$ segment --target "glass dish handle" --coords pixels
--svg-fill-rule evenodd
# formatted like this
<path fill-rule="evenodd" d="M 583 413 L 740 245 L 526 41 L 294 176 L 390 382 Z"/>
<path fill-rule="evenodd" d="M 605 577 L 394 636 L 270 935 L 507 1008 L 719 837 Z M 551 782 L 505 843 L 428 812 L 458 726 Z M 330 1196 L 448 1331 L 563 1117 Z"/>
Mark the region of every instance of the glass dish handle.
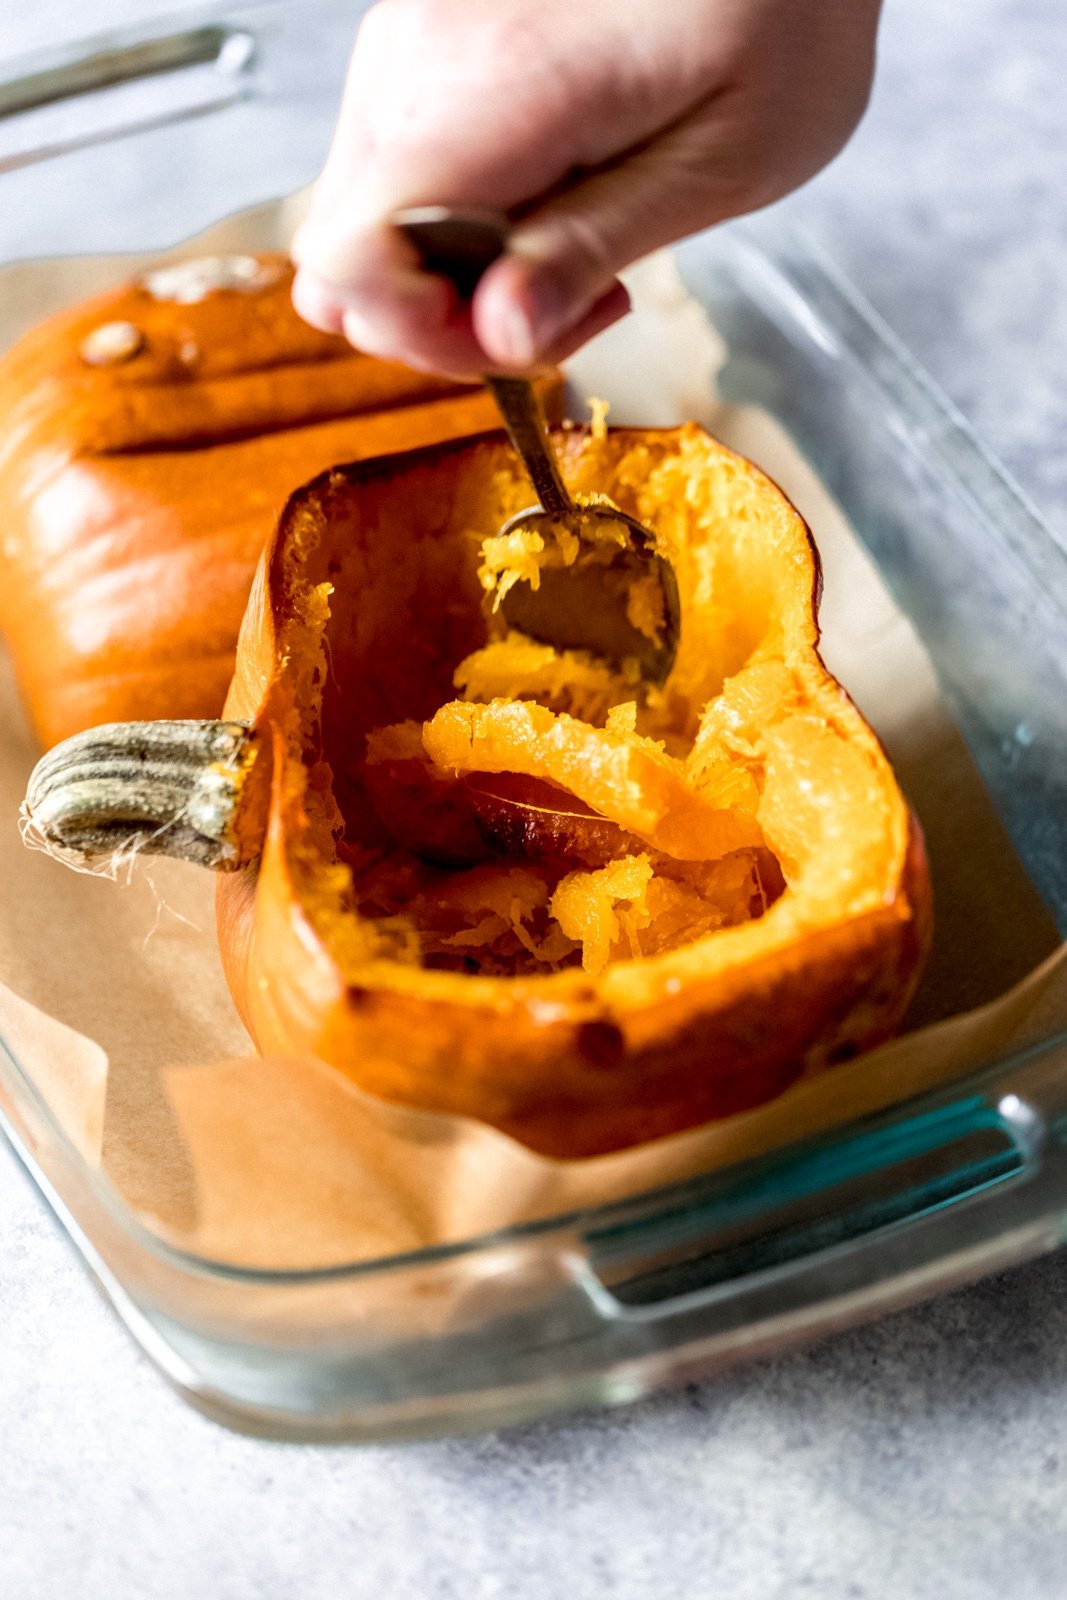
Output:
<path fill-rule="evenodd" d="M 11 170 L 57 154 L 228 106 L 250 91 L 257 42 L 249 26 L 193 18 L 179 29 L 157 35 L 128 29 L 6 63 L 0 81 L 0 172 Z"/>
<path fill-rule="evenodd" d="M 602 1318 L 662 1332 L 665 1321 L 699 1330 L 704 1364 L 716 1348 L 726 1358 L 745 1348 L 774 1348 L 807 1334 L 852 1323 L 1048 1251 L 1062 1242 L 1067 1209 L 1067 1033 L 967 1081 L 967 1092 L 940 1090 L 852 1125 L 676 1191 L 673 1206 L 585 1233 L 585 1287 Z"/>

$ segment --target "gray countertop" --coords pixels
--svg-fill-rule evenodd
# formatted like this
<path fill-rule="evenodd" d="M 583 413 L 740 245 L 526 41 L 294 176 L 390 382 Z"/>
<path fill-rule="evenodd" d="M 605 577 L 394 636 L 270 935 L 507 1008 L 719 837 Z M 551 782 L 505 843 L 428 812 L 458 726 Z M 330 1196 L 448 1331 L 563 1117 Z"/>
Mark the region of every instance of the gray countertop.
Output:
<path fill-rule="evenodd" d="M 94 1294 L 85 1272 L 6 1150 L 0 1150 L 0 1592 L 17 1600 L 168 1600 L 195 1595 L 220 1600 L 334 1600 L 344 1594 L 452 1600 L 721 1595 L 766 1600 L 812 1592 L 823 1600 L 1063 1596 L 1067 1526 L 1067 1258 L 1055 1257 L 797 1353 L 613 1413 L 587 1415 L 478 1440 L 360 1449 L 279 1446 L 230 1436 L 174 1398 Z M 1021 481 L 1055 528 L 1067 535 L 1067 95 L 1067 16 L 1055 0 L 887 0 L 879 80 L 868 120 L 843 158 L 788 206 L 810 223 Z M 141 0 L 40 0 L 0 19 L 0 58 L 65 33 L 151 9 Z"/>

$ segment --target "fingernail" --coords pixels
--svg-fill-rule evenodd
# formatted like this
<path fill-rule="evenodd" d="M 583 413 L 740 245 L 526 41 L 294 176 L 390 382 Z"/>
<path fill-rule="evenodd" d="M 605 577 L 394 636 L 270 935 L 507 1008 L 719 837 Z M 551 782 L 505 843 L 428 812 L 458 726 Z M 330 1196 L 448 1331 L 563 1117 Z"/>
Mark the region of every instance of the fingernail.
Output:
<path fill-rule="evenodd" d="M 530 367 L 570 320 L 570 309 L 560 286 L 547 275 L 527 280 L 520 291 L 503 296 L 494 308 L 491 331 L 487 329 L 492 347 L 489 353 L 496 359 L 516 367 Z"/>
<path fill-rule="evenodd" d="M 562 285 L 555 277 L 545 274 L 534 279 L 531 288 L 529 312 L 533 338 L 534 356 L 540 356 L 554 339 L 577 318 L 581 308 L 571 302 Z"/>
<path fill-rule="evenodd" d="M 509 298 L 497 310 L 492 329 L 490 356 L 510 366 L 523 367 L 529 366 L 535 358 L 535 338 L 531 322 L 522 307 Z"/>

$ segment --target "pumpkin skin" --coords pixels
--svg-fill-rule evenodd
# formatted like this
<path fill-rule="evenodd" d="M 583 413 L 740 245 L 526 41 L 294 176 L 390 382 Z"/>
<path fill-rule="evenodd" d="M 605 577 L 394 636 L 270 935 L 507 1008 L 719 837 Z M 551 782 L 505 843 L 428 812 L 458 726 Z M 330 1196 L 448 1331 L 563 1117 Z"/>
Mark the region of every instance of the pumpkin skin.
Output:
<path fill-rule="evenodd" d="M 217 717 L 232 676 L 237 635 L 255 565 L 292 489 L 337 460 L 360 459 L 481 430 L 497 422 L 492 400 L 483 390 L 372 358 L 304 324 L 291 305 L 292 266 L 283 255 L 215 258 L 158 271 L 47 320 L 0 358 L 0 570 L 0 627 L 7 637 L 25 706 L 46 747 L 78 730 L 114 720 Z M 557 416 L 561 379 L 551 374 L 542 381 L 542 397 Z"/>
<path fill-rule="evenodd" d="M 615 960 L 596 975 L 578 968 L 506 977 L 430 969 L 363 948 L 348 844 L 374 825 L 358 755 L 366 731 L 407 718 L 428 719 L 453 696 L 452 675 L 460 659 L 486 641 L 487 625 L 468 530 L 490 535 L 522 493 L 519 468 L 501 438 L 448 445 L 328 472 L 291 498 L 253 584 L 225 715 L 253 727 L 263 849 L 257 863 L 218 880 L 219 942 L 234 998 L 262 1052 L 320 1056 L 374 1095 L 408 1105 L 478 1117 L 550 1157 L 591 1157 L 757 1106 L 807 1072 L 851 1057 L 891 1035 L 903 1016 L 930 940 L 930 890 L 922 839 L 876 738 L 817 656 L 817 558 L 805 524 L 776 487 L 755 468 L 693 426 L 669 431 L 614 430 L 601 442 L 576 429 L 556 438 L 571 489 L 594 485 L 653 528 L 677 573 L 682 601 L 681 649 L 665 694 L 689 750 L 716 718 L 759 751 L 746 761 L 758 775 L 756 819 L 784 874 L 785 890 L 763 915 L 645 959 Z M 744 694 L 763 681 L 788 685 L 777 699 L 757 696 L 744 716 Z"/>

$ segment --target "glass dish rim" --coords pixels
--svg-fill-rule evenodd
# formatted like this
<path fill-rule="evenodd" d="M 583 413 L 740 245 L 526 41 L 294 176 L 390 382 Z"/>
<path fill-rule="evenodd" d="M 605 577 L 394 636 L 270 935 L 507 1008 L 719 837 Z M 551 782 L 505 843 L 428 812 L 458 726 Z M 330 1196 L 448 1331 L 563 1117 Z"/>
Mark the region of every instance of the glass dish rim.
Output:
<path fill-rule="evenodd" d="M 953 494 L 963 499 L 983 523 L 995 522 L 1012 556 L 1039 583 L 1053 574 L 1067 585 L 1067 547 L 1057 540 L 1046 520 L 957 407 L 833 257 L 807 229 L 775 220 L 745 219 L 714 231 L 783 279 L 793 294 L 803 293 L 789 278 L 789 266 L 807 271 L 828 291 L 838 313 L 844 310 L 881 357 L 874 365 L 861 361 L 848 342 L 846 326 L 827 323 L 827 305 L 816 308 L 806 301 L 806 322 L 818 325 L 836 358 L 846 358 L 897 412 L 905 408 L 913 427 L 916 410 L 936 419 L 940 428 L 922 442 Z M 1020 1066 L 1035 1052 L 1067 1041 L 1067 1029 L 978 1065 L 939 1086 L 719 1168 L 635 1192 L 622 1198 L 480 1232 L 467 1238 L 376 1257 L 304 1268 L 274 1268 L 245 1266 L 186 1250 L 157 1234 L 137 1215 L 102 1171 L 90 1165 L 59 1122 L 17 1053 L 0 1030 L 0 1050 L 64 1160 L 73 1163 L 94 1204 L 138 1251 L 180 1274 L 233 1286 L 287 1289 L 374 1277 L 413 1267 L 434 1267 L 488 1250 L 587 1228 L 592 1221 L 619 1219 L 639 1206 L 644 1214 L 676 1208 L 699 1187 L 737 1177 L 859 1131 L 873 1118 L 980 1084 L 988 1074 Z M 65 1231 L 77 1237 L 82 1255 L 99 1255 L 98 1248 L 0 1100 L 0 1132 L 53 1210 L 61 1211 Z M 220 224 L 285 202 L 283 195 L 217 217 Z M 194 242 L 194 233 L 148 254 L 165 256 Z M 702 236 L 676 247 L 680 260 Z M 1030 537 L 1018 536 L 1018 528 L 1027 527 Z M 63 259 L 59 252 L 38 259 Z"/>
<path fill-rule="evenodd" d="M 49 1124 L 49 1134 L 67 1159 L 80 1164 L 94 1200 L 126 1237 L 148 1255 L 183 1274 L 235 1286 L 278 1289 L 306 1287 L 373 1277 L 412 1267 L 434 1267 L 500 1247 L 531 1242 L 548 1235 L 586 1231 L 593 1220 L 606 1224 L 596 1236 L 624 1228 L 627 1215 L 642 1207 L 638 1227 L 653 1214 L 685 1209 L 683 1198 L 710 1186 L 722 1186 L 817 1151 L 821 1146 L 858 1135 L 890 1114 L 905 1117 L 910 1108 L 926 1107 L 982 1086 L 988 1077 L 1021 1069 L 1034 1057 L 1067 1044 L 1066 1028 L 970 1068 L 966 1073 L 818 1131 L 722 1166 L 594 1206 L 581 1207 L 478 1233 L 464 1239 L 397 1252 L 390 1255 L 308 1268 L 271 1268 L 244 1266 L 189 1252 L 153 1232 L 124 1201 L 106 1176 L 91 1167 L 60 1125 L 1 1033 L 0 1050 L 20 1077 L 25 1090 Z M 96 1257 L 97 1248 L 0 1104 L 0 1132 L 52 1208 L 63 1212 L 64 1226 L 80 1237 Z"/>

